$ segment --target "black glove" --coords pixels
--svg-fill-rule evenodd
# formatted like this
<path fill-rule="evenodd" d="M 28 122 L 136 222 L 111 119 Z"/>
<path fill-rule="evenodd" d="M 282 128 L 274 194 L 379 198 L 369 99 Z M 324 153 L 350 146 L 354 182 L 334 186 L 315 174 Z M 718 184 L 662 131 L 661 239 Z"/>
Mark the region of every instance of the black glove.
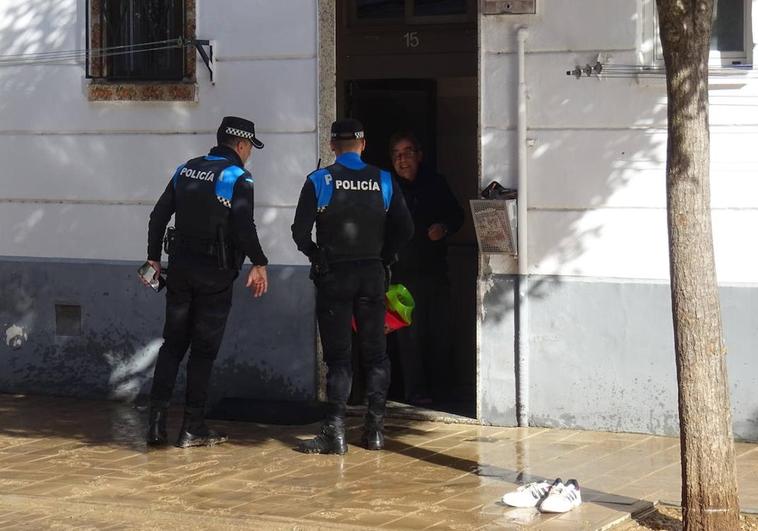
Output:
<path fill-rule="evenodd" d="M 309 278 L 314 281 L 326 275 L 330 270 L 329 264 L 326 256 L 326 252 L 322 249 L 319 249 L 311 258 L 311 264 Z"/>

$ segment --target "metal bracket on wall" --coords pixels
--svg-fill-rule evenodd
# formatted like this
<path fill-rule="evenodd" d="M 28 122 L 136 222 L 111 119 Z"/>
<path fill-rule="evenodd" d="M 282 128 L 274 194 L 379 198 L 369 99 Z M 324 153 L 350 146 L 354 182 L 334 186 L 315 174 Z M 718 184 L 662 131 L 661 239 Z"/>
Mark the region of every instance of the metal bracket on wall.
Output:
<path fill-rule="evenodd" d="M 215 65 L 214 48 L 216 44 L 214 40 L 195 40 L 193 41 L 198 52 L 209 71 L 211 84 L 215 86 L 215 79 L 214 75 Z M 207 53 L 204 46 L 208 47 Z"/>
<path fill-rule="evenodd" d="M 577 79 L 588 78 L 604 79 L 615 78 L 630 78 L 645 79 L 655 78 L 666 79 L 666 70 L 664 64 L 655 65 L 639 64 L 619 64 L 602 62 L 599 55 L 593 64 L 575 65 L 573 69 L 565 71 L 567 76 L 572 76 Z M 753 67 L 749 64 L 734 64 L 736 65 L 712 66 L 708 68 L 710 85 L 740 86 L 745 84 L 747 79 L 752 78 Z"/>

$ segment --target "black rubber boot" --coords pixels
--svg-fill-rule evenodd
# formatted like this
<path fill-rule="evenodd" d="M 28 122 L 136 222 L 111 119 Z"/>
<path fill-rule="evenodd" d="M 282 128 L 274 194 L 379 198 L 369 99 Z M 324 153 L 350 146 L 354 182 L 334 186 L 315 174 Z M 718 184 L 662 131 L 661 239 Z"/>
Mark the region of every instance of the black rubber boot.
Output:
<path fill-rule="evenodd" d="M 367 414 L 362 437 L 362 442 L 365 448 L 369 450 L 382 450 L 384 447 L 384 431 L 383 418 L 374 416 Z"/>
<path fill-rule="evenodd" d="M 340 422 L 328 421 L 322 425 L 320 433 L 314 438 L 300 442 L 296 449 L 301 452 L 311 454 L 332 454 L 343 455 L 347 453 L 348 449 L 346 441 L 344 423 Z"/>
<path fill-rule="evenodd" d="M 225 433 L 208 428 L 204 421 L 204 411 L 201 409 L 194 409 L 186 408 L 183 423 L 176 445 L 177 447 L 182 448 L 208 446 L 213 446 L 224 442 L 229 439 Z"/>
<path fill-rule="evenodd" d="M 149 412 L 149 421 L 146 439 L 147 444 L 151 446 L 162 446 L 168 444 L 167 429 L 167 407 L 163 406 L 157 406 L 151 404 Z"/>

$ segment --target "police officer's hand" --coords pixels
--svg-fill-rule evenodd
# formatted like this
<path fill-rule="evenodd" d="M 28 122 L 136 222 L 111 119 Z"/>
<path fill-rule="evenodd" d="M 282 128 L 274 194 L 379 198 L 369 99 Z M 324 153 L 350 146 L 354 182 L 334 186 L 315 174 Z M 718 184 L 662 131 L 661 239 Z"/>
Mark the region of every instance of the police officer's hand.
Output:
<path fill-rule="evenodd" d="M 435 241 L 441 240 L 443 238 L 447 235 L 447 228 L 444 224 L 440 223 L 435 223 L 430 226 L 428 230 L 428 236 L 430 240 Z"/>
<path fill-rule="evenodd" d="M 246 287 L 250 288 L 253 297 L 259 297 L 266 293 L 268 288 L 267 273 L 265 266 L 253 266 L 250 270 L 246 284 Z"/>
<path fill-rule="evenodd" d="M 161 265 L 159 261 L 147 260 L 147 262 L 154 268 L 155 272 L 152 279 L 153 281 L 157 280 L 160 276 L 161 272 Z M 150 285 L 149 282 L 140 275 L 138 275 L 143 285 L 148 286 Z"/>

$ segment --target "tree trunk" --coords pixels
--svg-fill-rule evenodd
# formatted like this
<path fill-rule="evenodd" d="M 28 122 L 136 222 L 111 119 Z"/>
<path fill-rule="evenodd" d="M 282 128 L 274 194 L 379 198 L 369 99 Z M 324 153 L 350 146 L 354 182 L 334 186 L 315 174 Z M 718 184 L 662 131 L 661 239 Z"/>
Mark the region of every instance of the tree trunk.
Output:
<path fill-rule="evenodd" d="M 708 108 L 708 62 L 714 0 L 657 0 L 661 40 L 666 67 L 668 107 L 667 190 L 670 274 L 678 385 L 682 471 L 682 502 L 685 530 L 735 530 L 740 528 L 730 399 L 712 238 L 709 177 L 710 151 Z"/>

